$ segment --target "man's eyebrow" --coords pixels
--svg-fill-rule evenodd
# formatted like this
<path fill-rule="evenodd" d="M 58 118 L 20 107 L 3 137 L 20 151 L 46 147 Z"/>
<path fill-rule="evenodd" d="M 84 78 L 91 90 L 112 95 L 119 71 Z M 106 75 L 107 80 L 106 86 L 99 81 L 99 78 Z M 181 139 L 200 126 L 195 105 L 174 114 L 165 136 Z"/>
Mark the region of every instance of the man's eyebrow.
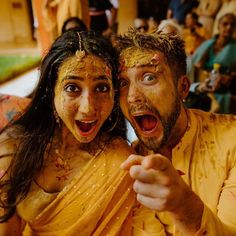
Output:
<path fill-rule="evenodd" d="M 159 65 L 155 64 L 151 64 L 151 61 L 150 63 L 138 65 L 137 67 L 155 67 Z"/>

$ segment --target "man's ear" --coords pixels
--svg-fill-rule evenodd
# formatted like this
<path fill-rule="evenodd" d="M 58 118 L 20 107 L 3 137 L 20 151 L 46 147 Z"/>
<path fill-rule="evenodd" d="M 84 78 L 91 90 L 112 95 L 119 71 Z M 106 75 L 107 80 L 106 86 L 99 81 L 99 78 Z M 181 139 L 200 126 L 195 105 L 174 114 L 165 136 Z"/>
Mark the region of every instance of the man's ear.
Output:
<path fill-rule="evenodd" d="M 177 87 L 180 99 L 183 101 L 188 95 L 190 86 L 190 82 L 187 76 L 185 75 L 183 76 L 182 76 L 179 78 Z"/>

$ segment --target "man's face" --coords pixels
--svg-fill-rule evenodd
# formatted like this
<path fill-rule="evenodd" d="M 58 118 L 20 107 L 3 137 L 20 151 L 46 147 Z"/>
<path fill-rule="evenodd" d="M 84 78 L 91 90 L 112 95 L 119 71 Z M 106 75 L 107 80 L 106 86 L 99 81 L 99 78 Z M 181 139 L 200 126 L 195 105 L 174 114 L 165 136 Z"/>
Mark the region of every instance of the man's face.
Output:
<path fill-rule="evenodd" d="M 176 122 L 180 112 L 181 104 L 172 73 L 165 59 L 163 54 L 157 51 L 151 51 L 136 49 L 121 54 L 121 66 L 119 78 L 120 84 L 120 103 L 123 113 L 130 122 L 135 130 L 138 137 L 150 150 L 158 151 L 166 143 Z"/>

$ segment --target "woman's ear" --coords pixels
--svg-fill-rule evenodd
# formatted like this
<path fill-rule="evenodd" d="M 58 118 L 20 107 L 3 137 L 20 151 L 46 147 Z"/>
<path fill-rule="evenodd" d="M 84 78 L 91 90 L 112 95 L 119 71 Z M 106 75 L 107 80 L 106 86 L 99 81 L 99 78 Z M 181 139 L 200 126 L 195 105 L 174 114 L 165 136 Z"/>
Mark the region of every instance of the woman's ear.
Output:
<path fill-rule="evenodd" d="M 187 76 L 185 75 L 183 76 L 181 76 L 178 81 L 177 89 L 178 89 L 179 96 L 182 101 L 185 100 L 185 99 L 188 95 L 190 86 L 190 82 Z"/>

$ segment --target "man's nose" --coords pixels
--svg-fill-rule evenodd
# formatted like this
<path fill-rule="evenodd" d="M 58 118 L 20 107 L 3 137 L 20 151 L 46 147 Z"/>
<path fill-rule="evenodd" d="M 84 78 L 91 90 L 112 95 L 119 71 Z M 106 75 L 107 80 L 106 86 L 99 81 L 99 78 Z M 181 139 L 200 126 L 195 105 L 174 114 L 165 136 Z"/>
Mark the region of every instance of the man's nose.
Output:
<path fill-rule="evenodd" d="M 132 84 L 132 82 L 129 87 L 128 96 L 127 101 L 128 99 L 128 103 L 139 103 L 143 101 L 144 99 L 143 93 L 142 93 L 139 88 L 136 84 Z"/>

